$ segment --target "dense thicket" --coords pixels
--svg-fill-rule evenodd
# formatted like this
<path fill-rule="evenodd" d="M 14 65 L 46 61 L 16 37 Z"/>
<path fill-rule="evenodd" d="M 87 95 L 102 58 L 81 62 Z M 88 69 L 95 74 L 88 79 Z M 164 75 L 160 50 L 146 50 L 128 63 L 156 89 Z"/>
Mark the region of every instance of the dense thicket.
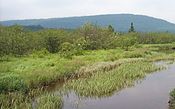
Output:
<path fill-rule="evenodd" d="M 175 34 L 167 33 L 139 33 L 133 32 L 121 34 L 115 32 L 112 26 L 110 25 L 107 27 L 99 27 L 99 26 L 88 23 L 82 26 L 82 27 L 72 31 L 61 29 L 45 29 L 38 31 L 27 31 L 22 27 L 17 25 L 8 27 L 0 26 L 0 55 L 1 57 L 5 55 L 14 55 L 19 56 L 28 54 L 34 52 L 32 51 L 37 51 L 45 49 L 51 53 L 55 53 L 59 52 L 65 56 L 77 55 L 82 54 L 82 50 L 87 50 L 106 49 L 110 49 L 114 48 L 119 47 L 125 48 L 126 50 L 131 46 L 138 44 L 149 44 L 168 43 L 175 42 Z"/>
<path fill-rule="evenodd" d="M 79 36 L 84 38 L 84 41 L 85 39 L 87 45 L 86 48 L 87 49 L 95 50 L 96 49 L 105 49 L 110 48 L 111 44 L 111 42 L 115 37 L 114 31 L 112 27 L 110 26 L 107 28 L 103 28 L 96 25 L 90 24 L 88 23 L 84 25 L 79 29 L 78 28 L 78 32 L 81 34 Z"/>
<path fill-rule="evenodd" d="M 170 33 L 166 32 L 168 33 L 140 33 L 139 42 L 139 43 L 150 44 L 163 44 L 168 43 L 175 42 L 175 34 Z"/>

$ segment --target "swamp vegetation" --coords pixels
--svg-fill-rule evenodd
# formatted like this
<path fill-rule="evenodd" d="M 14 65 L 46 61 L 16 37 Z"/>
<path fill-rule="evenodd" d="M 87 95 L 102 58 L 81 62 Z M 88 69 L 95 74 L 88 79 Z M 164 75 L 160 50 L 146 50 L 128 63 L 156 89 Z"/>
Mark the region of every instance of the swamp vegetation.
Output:
<path fill-rule="evenodd" d="M 133 86 L 136 81 L 143 79 L 146 75 L 158 70 L 165 68 L 161 66 L 155 66 L 154 62 L 162 60 L 175 60 L 175 52 L 173 48 L 175 47 L 175 35 L 170 33 L 138 33 L 134 32 L 126 33 L 113 32 L 112 26 L 106 27 L 101 27 L 91 24 L 87 24 L 75 30 L 53 29 L 45 29 L 38 31 L 28 31 L 17 25 L 9 27 L 0 26 L 0 100 L 0 105 L 1 109 L 61 109 L 63 105 L 62 98 L 60 94 L 57 95 L 51 91 L 49 89 L 57 83 L 63 83 L 59 90 L 64 93 L 74 90 L 79 95 L 89 97 L 91 96 L 96 97 L 102 97 L 111 95 L 115 92 L 127 87 Z M 170 109 L 174 106 L 174 94 L 172 91 L 171 96 L 171 103 Z"/>

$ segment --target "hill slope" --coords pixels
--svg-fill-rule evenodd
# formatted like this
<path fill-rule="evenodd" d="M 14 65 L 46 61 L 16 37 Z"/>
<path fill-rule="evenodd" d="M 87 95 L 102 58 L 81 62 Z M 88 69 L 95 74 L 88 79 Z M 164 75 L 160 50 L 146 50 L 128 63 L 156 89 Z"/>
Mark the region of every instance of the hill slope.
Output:
<path fill-rule="evenodd" d="M 85 23 L 89 22 L 97 24 L 97 25 L 106 26 L 110 24 L 111 25 L 118 31 L 128 31 L 129 26 L 130 28 L 130 23 L 133 22 L 137 31 L 142 32 L 151 32 L 149 31 L 157 32 L 161 31 L 163 32 L 167 31 L 171 32 L 175 32 L 175 24 L 168 22 L 164 20 L 151 17 L 147 16 L 140 15 L 126 14 L 110 14 L 108 15 L 100 15 L 92 16 L 76 17 L 58 18 L 40 19 L 18 20 L 4 21 L 0 22 L 3 25 L 9 26 L 10 25 L 18 24 L 27 26 L 28 25 L 40 25 L 46 28 L 67 28 L 72 29 L 77 28 L 84 24 Z"/>

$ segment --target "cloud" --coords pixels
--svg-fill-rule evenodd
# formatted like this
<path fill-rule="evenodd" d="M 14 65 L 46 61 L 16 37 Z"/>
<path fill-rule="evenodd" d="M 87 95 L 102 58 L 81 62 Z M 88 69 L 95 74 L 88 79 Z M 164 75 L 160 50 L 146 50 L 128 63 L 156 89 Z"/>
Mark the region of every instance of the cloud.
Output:
<path fill-rule="evenodd" d="M 0 20 L 21 19 L 42 18 L 60 17 L 75 16 L 91 15 L 102 14 L 110 14 L 125 13 L 129 13 L 147 15 L 162 18 L 170 21 L 175 22 L 175 14 L 172 13 L 175 11 L 175 1 L 173 0 L 121 0 L 85 0 L 87 1 L 81 0 L 0 0 Z"/>

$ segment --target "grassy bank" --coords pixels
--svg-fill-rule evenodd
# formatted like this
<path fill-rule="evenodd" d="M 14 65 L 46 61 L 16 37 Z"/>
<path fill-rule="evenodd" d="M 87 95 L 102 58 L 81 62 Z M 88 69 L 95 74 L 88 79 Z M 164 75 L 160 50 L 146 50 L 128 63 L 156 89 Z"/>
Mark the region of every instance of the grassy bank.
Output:
<path fill-rule="evenodd" d="M 33 98 L 40 96 L 42 99 L 38 98 L 37 105 L 44 109 L 47 108 L 56 108 L 51 106 L 61 107 L 61 98 L 57 97 L 55 99 L 54 95 L 46 93 L 43 91 L 34 91 L 35 89 L 45 87 L 57 81 L 62 80 L 77 79 L 68 82 L 64 87 L 69 89 L 73 89 L 81 95 L 88 96 L 96 96 L 107 95 L 112 93 L 123 88 L 134 84 L 135 80 L 141 79 L 147 74 L 158 69 L 152 64 L 153 61 L 175 59 L 175 53 L 171 49 L 172 44 L 157 44 L 151 45 L 139 45 L 136 47 L 131 47 L 127 51 L 123 49 L 119 48 L 107 50 L 91 50 L 83 51 L 83 54 L 78 56 L 73 56 L 73 59 L 67 59 L 60 56 L 60 54 L 54 54 L 38 52 L 26 56 L 20 57 L 15 57 L 9 56 L 3 58 L 7 58 L 6 61 L 0 61 L 0 105 L 3 109 L 14 108 L 20 109 L 24 108 L 29 109 L 33 106 L 31 103 Z M 163 52 L 165 46 L 169 46 L 165 49 L 169 52 Z M 45 104 L 43 108 L 43 104 Z"/>
<path fill-rule="evenodd" d="M 72 80 L 65 84 L 64 87 L 70 89 L 68 90 L 72 89 L 80 95 L 83 96 L 98 96 L 98 97 L 102 96 L 106 96 L 113 93 L 114 92 L 120 90 L 125 87 L 127 87 L 133 85 L 135 81 L 143 78 L 147 75 L 146 74 L 150 73 L 159 69 L 161 68 L 155 66 L 155 65 L 150 62 L 148 62 L 141 60 L 136 60 L 138 61 L 134 61 L 126 62 L 122 64 L 115 69 L 110 71 L 100 71 L 96 73 L 92 74 L 92 76 L 91 77 L 76 79 L 78 80 Z"/>
<path fill-rule="evenodd" d="M 0 94 L 0 109 L 61 109 L 62 107 L 62 101 L 60 97 L 56 95 L 47 93 L 44 93 L 34 100 L 31 96 L 26 96 L 26 95 L 22 93 L 17 93 L 17 92 L 15 93 L 11 93 L 4 95 L 5 94 Z"/>
<path fill-rule="evenodd" d="M 94 66 L 99 63 L 102 62 L 108 62 L 105 64 L 110 64 L 110 62 L 121 59 L 139 58 L 143 58 L 149 61 L 153 61 L 174 59 L 175 55 L 175 52 L 169 53 L 160 52 L 160 48 L 166 45 L 140 45 L 138 48 L 134 47 L 127 51 L 124 50 L 119 48 L 118 49 L 104 50 L 84 51 L 83 55 L 78 56 L 74 56 L 73 59 L 67 59 L 63 58 L 58 54 L 41 54 L 35 53 L 29 56 L 22 57 L 16 58 L 18 57 L 9 57 L 7 61 L 4 61 L 0 62 L 0 92 L 27 91 L 34 88 L 46 86 L 60 79 L 66 79 L 75 74 L 79 68 L 80 69 L 83 66 L 87 67 L 88 65 Z M 93 68 L 88 68 L 91 69 Z"/>

